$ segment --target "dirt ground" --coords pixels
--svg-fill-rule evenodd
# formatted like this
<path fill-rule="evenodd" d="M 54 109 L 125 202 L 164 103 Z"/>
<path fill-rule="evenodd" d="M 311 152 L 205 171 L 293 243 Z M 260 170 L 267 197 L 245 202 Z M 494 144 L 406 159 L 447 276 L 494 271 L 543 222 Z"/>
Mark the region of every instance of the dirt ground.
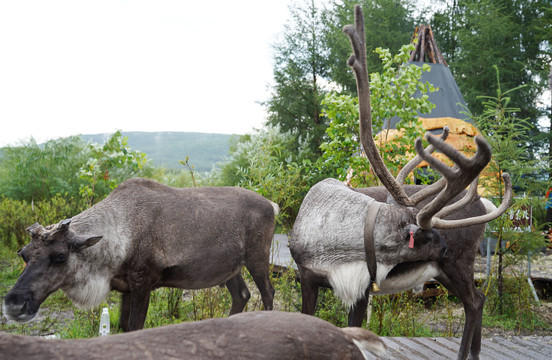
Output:
<path fill-rule="evenodd" d="M 546 252 L 542 252 L 531 256 L 531 276 L 552 279 L 552 249 L 548 249 Z M 476 255 L 475 268 L 475 279 L 486 277 L 487 262 L 487 258 L 479 255 Z M 515 272 L 519 274 L 527 274 L 528 270 L 528 258 L 523 258 L 518 264 L 507 267 L 504 274 L 511 274 Z M 498 257 L 491 256 L 491 265 L 495 272 L 498 264 Z"/>

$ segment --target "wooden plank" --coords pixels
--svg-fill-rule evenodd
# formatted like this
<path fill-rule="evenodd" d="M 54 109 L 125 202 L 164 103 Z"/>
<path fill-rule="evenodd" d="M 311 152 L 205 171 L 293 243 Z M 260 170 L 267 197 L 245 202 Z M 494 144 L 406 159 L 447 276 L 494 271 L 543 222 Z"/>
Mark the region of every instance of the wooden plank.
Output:
<path fill-rule="evenodd" d="M 541 359 L 545 358 L 541 351 L 535 351 L 533 343 L 525 343 L 522 339 L 518 337 L 514 337 L 510 339 L 506 339 L 501 337 L 493 338 L 503 348 L 507 348 L 508 350 L 516 353 L 518 358 Z M 551 357 L 546 357 L 547 360 Z"/>
<path fill-rule="evenodd" d="M 434 350 L 421 345 L 420 343 L 413 341 L 413 338 L 403 337 L 399 340 L 403 350 L 408 352 L 408 359 L 444 359 L 442 355 Z"/>
<path fill-rule="evenodd" d="M 417 342 L 421 345 L 426 347 L 441 355 L 440 359 L 455 359 L 457 355 L 458 349 L 459 347 L 454 344 L 454 346 L 440 342 L 435 338 L 429 338 L 421 337 L 419 338 L 410 338 L 414 341 Z"/>
<path fill-rule="evenodd" d="M 443 337 L 429 338 L 387 337 L 381 337 L 387 346 L 388 350 L 387 354 L 381 357 L 373 355 L 367 356 L 367 359 L 414 359 L 427 360 L 456 359 L 458 350 L 461 342 L 460 338 L 448 338 Z M 481 360 L 539 359 L 552 359 L 552 336 L 547 337 L 514 337 L 506 339 L 499 337 L 482 340 L 482 347 L 480 355 Z"/>
<path fill-rule="evenodd" d="M 552 336 L 547 337 L 530 337 L 516 338 L 516 342 L 517 341 L 523 340 L 525 346 L 526 346 L 537 352 L 545 358 L 548 359 L 552 359 Z"/>
<path fill-rule="evenodd" d="M 403 346 L 402 341 L 405 338 L 387 337 L 382 337 L 382 338 L 388 347 L 388 354 L 382 358 L 387 359 L 406 359 L 408 360 L 413 359 L 413 356 L 409 349 Z"/>
<path fill-rule="evenodd" d="M 490 351 L 496 359 L 519 359 L 528 358 L 523 356 L 524 354 L 514 350 L 509 346 L 502 343 L 502 344 L 497 341 L 497 338 L 490 339 L 486 339 L 482 340 L 482 351 L 485 350 L 485 352 Z"/>
<path fill-rule="evenodd" d="M 538 337 L 532 336 L 534 337 L 524 337 L 523 340 L 528 343 L 534 348 L 538 348 L 540 349 L 542 348 L 545 353 L 545 354 L 549 354 L 552 359 L 552 336 L 546 337 Z"/>
<path fill-rule="evenodd" d="M 375 355 L 371 353 L 365 354 L 366 359 L 370 360 L 374 360 L 376 359 L 380 360 L 395 359 L 408 359 L 404 357 L 403 357 L 399 354 L 398 354 L 400 349 L 399 348 L 400 345 L 393 341 L 392 340 L 391 338 L 387 337 L 383 337 L 381 338 L 386 345 L 388 350 L 386 354 L 382 355 Z"/>

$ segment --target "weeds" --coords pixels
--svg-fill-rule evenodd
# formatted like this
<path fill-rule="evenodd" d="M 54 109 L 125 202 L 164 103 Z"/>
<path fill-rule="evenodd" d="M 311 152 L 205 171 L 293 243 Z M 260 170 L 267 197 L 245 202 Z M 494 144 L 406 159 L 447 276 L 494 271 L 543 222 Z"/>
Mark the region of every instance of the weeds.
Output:
<path fill-rule="evenodd" d="M 505 278 L 503 283 L 504 289 L 501 301 L 503 302 L 502 313 L 499 310 L 499 300 L 496 282 L 491 282 L 485 304 L 485 309 L 483 321 L 483 326 L 492 327 L 500 326 L 507 330 L 513 330 L 519 333 L 526 331 L 532 331 L 538 328 L 546 328 L 547 324 L 543 320 L 539 312 L 535 310 L 536 304 L 532 294 L 525 274 L 511 269 L 510 271 L 513 276 Z"/>

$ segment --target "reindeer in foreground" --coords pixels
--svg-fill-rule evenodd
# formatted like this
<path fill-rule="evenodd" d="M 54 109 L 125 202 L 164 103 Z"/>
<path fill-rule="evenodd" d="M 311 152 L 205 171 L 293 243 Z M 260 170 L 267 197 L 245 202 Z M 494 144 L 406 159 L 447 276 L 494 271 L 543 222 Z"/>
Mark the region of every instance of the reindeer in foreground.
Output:
<path fill-rule="evenodd" d="M 510 205 L 512 193 L 509 175 L 503 175 L 506 190 L 503 203 L 489 214 L 476 192 L 478 176 L 491 159 L 491 148 L 482 136 L 475 137 L 478 152 L 470 159 L 443 141 L 447 134 L 446 128 L 441 138 L 425 135 L 430 147 L 424 149 L 419 138 L 414 145 L 418 154 L 395 179 L 384 165 L 372 136 L 369 83 L 366 62 L 363 15 L 360 6 L 355 6 L 355 27 L 348 25 L 343 30 L 349 36 L 354 52 L 348 61 L 356 76 L 359 99 L 361 141 L 371 165 L 384 187 L 361 189 L 353 189 L 334 179 L 326 179 L 313 186 L 302 203 L 290 239 L 290 251 L 300 271 L 302 294 L 302 313 L 314 315 L 319 286 L 331 287 L 343 303 L 351 307 L 349 326 L 360 326 L 366 311 L 371 284 L 378 294 L 388 294 L 422 286 L 428 279 L 435 278 L 462 300 L 467 318 L 457 359 L 478 359 L 481 345 L 481 326 L 483 306 L 485 298 L 482 292 L 475 288 L 473 277 L 475 252 L 484 232 L 485 224 L 503 214 Z M 444 177 L 430 186 L 401 186 L 407 174 L 423 159 Z M 451 168 L 430 155 L 437 148 L 456 164 Z M 469 184 L 470 191 L 464 191 Z"/>
<path fill-rule="evenodd" d="M 248 359 L 255 360 L 298 359 L 352 359 L 363 360 L 367 351 L 378 354 L 384 353 L 386 347 L 382 340 L 367 330 L 360 328 L 352 328 L 340 329 L 325 321 L 297 313 L 273 312 L 247 312 L 227 318 L 220 318 L 165 326 L 123 334 L 88 339 L 72 340 L 43 339 L 29 336 L 0 334 L 0 353 L 3 359 L 18 360 L 49 360 L 72 359 L 86 360 L 167 359 Z"/>
<path fill-rule="evenodd" d="M 270 250 L 278 206 L 255 192 L 236 187 L 188 188 L 176 189 L 145 179 L 131 179 L 122 183 L 107 197 L 99 203 L 70 219 L 44 227 L 37 223 L 26 229 L 31 234 L 31 242 L 18 252 L 27 265 L 14 286 L 4 298 L 3 313 L 8 319 L 23 322 L 32 320 L 36 315 L 42 302 L 57 289 L 62 289 L 77 306 L 89 308 L 98 306 L 112 289 L 122 293 L 120 323 L 124 332 L 143 328 L 149 304 L 150 292 L 158 287 L 172 287 L 188 289 L 198 289 L 225 284 L 233 298 L 230 314 L 241 313 L 249 299 L 250 293 L 241 275 L 242 266 L 246 266 L 259 289 L 265 310 L 272 310 L 274 291 L 269 275 Z"/>

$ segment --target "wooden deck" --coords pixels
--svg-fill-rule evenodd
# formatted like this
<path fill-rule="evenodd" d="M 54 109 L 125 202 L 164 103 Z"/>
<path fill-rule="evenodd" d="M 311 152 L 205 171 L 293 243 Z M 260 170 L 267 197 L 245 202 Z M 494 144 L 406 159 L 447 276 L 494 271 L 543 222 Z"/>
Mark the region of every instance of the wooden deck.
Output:
<path fill-rule="evenodd" d="M 456 359 L 457 354 L 461 339 L 459 338 L 447 338 L 443 337 L 435 338 L 384 337 L 380 337 L 387 344 L 388 350 L 387 356 L 379 357 L 374 355 L 366 357 L 369 359 L 406 359 L 435 360 Z M 481 360 L 525 359 L 537 360 L 552 359 L 552 336 L 541 337 L 533 336 L 527 337 L 511 337 L 507 338 L 497 337 L 482 340 L 482 347 L 480 355 Z"/>

